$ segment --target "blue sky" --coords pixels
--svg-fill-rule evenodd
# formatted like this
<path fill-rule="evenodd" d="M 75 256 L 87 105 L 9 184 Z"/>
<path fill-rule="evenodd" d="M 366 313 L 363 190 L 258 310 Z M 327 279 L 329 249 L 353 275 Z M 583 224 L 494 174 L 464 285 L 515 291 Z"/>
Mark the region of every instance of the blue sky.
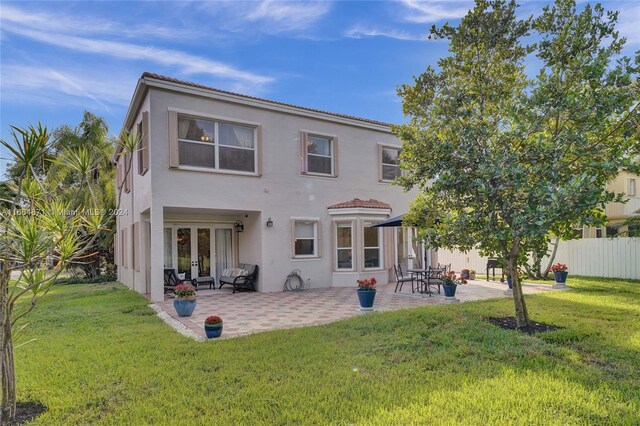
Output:
<path fill-rule="evenodd" d="M 468 1 L 419 1 L 411 0 L 367 2 L 281 2 L 263 0 L 250 2 L 225 1 L 205 2 L 132 1 L 78 2 L 0 2 L 0 136 L 7 141 L 11 125 L 26 126 L 39 120 L 53 129 L 61 124 L 77 125 L 85 109 L 107 119 L 111 135 L 118 133 L 137 80 L 143 71 L 148 71 L 224 89 L 290 103 L 390 122 L 403 122 L 401 106 L 395 87 L 404 83 L 446 54 L 446 42 L 426 40 L 431 24 L 454 23 L 474 4 Z M 621 11 L 619 30 L 629 38 L 628 55 L 640 47 L 640 1 L 603 1 L 607 8 Z M 547 1 L 523 1 L 519 13 L 525 15 L 538 12 Z M 0 173 L 6 168 L 6 152 L 1 152 Z"/>

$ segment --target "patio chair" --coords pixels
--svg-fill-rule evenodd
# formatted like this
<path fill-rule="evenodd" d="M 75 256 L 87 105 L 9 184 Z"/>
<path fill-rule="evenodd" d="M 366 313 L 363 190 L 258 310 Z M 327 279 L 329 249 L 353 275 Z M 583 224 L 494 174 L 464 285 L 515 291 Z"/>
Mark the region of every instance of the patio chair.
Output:
<path fill-rule="evenodd" d="M 438 263 L 438 268 L 436 269 L 443 269 L 445 274 L 450 272 L 452 264 L 451 263 L 447 265 L 448 264 L 442 264 Z"/>
<path fill-rule="evenodd" d="M 184 279 L 184 280 L 179 278 L 175 270 L 171 268 L 164 268 L 164 293 L 174 292 L 177 285 L 184 283 L 192 284 L 193 285 L 191 281 Z M 197 288 L 197 284 L 193 286 Z"/>
<path fill-rule="evenodd" d="M 249 291 L 256 291 L 255 284 L 258 273 L 258 266 L 254 264 L 240 264 L 238 268 L 233 268 L 225 270 L 219 279 L 220 289 L 226 284 L 233 286 L 233 293 L 244 290 Z"/>
<path fill-rule="evenodd" d="M 414 279 L 413 275 L 408 276 L 404 276 L 400 264 L 396 265 L 394 264 L 393 266 L 396 278 L 396 286 L 394 292 L 397 292 L 399 287 L 401 292 L 404 282 L 411 282 L 412 292 L 413 293 L 415 292 L 414 285 Z"/>
<path fill-rule="evenodd" d="M 438 294 L 441 294 L 442 276 L 443 274 L 447 273 L 447 265 L 442 265 L 442 267 L 435 268 L 431 267 L 428 268 L 428 272 L 424 283 L 426 287 L 428 294 L 431 295 L 431 291 L 430 286 L 437 286 Z M 448 267 L 450 268 L 450 264 Z"/>

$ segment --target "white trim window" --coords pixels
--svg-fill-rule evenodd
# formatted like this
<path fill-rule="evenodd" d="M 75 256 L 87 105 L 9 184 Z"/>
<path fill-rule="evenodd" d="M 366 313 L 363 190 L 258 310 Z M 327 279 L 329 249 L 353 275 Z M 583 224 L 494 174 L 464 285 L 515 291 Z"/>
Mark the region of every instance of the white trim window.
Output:
<path fill-rule="evenodd" d="M 177 126 L 178 140 L 178 153 L 179 165 L 183 166 L 212 169 L 222 171 L 229 171 L 249 173 L 257 173 L 257 127 L 224 122 L 188 116 L 179 114 Z"/>
<path fill-rule="evenodd" d="M 350 271 L 354 270 L 354 258 L 353 254 L 354 250 L 353 245 L 354 242 L 353 221 L 346 221 L 344 222 L 336 222 L 335 225 L 336 259 L 336 263 L 335 267 L 337 271 Z"/>
<path fill-rule="evenodd" d="M 337 137 L 301 132 L 302 147 L 303 153 L 303 174 L 334 177 L 337 176 Z"/>
<path fill-rule="evenodd" d="M 630 196 L 634 196 L 634 198 L 637 194 L 637 180 L 634 178 L 628 178 L 627 181 L 627 195 Z"/>
<path fill-rule="evenodd" d="M 379 180 L 383 182 L 391 182 L 397 177 L 401 176 L 400 161 L 399 159 L 400 155 L 400 148 L 379 145 L 379 155 L 380 161 Z"/>
<path fill-rule="evenodd" d="M 364 270 L 375 270 L 383 268 L 382 237 L 382 228 L 373 228 L 372 226 L 379 222 L 367 221 L 363 221 L 363 264 Z"/>
<path fill-rule="evenodd" d="M 292 258 L 316 258 L 320 256 L 319 243 L 319 221 L 314 219 L 292 219 Z"/>

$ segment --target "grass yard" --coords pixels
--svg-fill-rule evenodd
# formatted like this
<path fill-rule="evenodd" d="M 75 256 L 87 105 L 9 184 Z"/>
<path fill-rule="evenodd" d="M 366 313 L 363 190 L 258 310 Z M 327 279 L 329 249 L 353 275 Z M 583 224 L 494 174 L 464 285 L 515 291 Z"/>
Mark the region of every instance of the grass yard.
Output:
<path fill-rule="evenodd" d="M 534 336 L 501 329 L 484 321 L 482 317 L 513 315 L 513 303 L 507 299 L 414 309 L 381 314 L 375 313 L 323 326 L 270 332 L 228 340 L 199 343 L 177 334 L 154 315 L 143 298 L 117 284 L 58 286 L 35 310 L 20 341 L 37 340 L 16 349 L 19 400 L 40 400 L 49 410 L 34 421 L 38 424 L 250 424 L 471 424 L 594 424 L 631 425 L 640 423 L 640 282 L 576 278 L 568 280 L 574 291 L 546 293 L 527 297 L 531 319 L 567 328 Z"/>

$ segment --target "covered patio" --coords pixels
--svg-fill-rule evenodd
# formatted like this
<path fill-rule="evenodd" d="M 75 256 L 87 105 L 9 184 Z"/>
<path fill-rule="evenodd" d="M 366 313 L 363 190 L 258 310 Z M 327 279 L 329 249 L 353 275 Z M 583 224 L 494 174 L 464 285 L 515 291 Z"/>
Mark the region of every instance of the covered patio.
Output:
<path fill-rule="evenodd" d="M 159 302 L 154 305 L 159 313 L 167 322 L 187 335 L 199 339 L 204 338 L 203 322 L 208 315 L 218 315 L 224 319 L 223 337 L 234 337 L 266 331 L 324 324 L 361 314 L 355 288 L 340 287 L 305 290 L 301 292 L 249 293 L 232 293 L 231 288 L 199 291 L 197 306 L 192 316 L 184 318 L 178 317 L 173 307 L 173 296 L 167 296 L 163 302 Z M 375 311 L 383 312 L 429 305 L 449 304 L 444 295 L 436 292 L 430 297 L 425 294 L 411 293 L 411 286 L 405 286 L 401 292 L 394 293 L 395 282 L 384 285 L 378 285 L 375 303 Z M 505 297 L 506 284 L 474 280 L 463 286 L 458 286 L 456 297 L 460 302 L 464 302 Z M 552 290 L 551 285 L 537 284 L 523 284 L 524 294 L 529 294 Z"/>

